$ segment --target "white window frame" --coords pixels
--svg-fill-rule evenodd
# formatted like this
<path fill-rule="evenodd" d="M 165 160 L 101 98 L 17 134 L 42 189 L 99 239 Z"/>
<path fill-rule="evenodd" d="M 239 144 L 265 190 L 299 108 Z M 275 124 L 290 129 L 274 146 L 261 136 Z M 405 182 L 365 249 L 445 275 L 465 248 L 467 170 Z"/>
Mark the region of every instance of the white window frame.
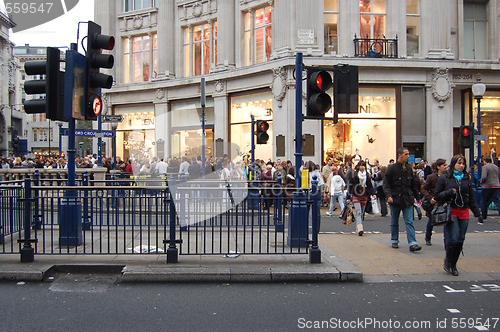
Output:
<path fill-rule="evenodd" d="M 157 77 L 158 70 L 157 68 L 158 64 L 157 57 L 158 52 L 157 45 L 158 42 L 157 33 L 152 33 L 150 34 L 146 34 L 134 36 L 130 36 L 123 38 L 124 47 L 123 58 L 123 76 L 122 78 L 124 83 L 135 83 L 148 82 Z M 148 80 L 144 80 L 144 74 L 139 74 L 141 78 L 140 80 L 136 80 L 135 73 L 135 55 L 140 55 L 142 60 L 145 55 L 147 57 L 149 66 L 148 76 Z M 138 51 L 134 51 L 134 43 L 137 39 L 141 39 L 141 44 L 144 37 L 149 37 L 149 50 L 141 49 Z M 142 63 L 140 67 L 144 70 Z"/>
<path fill-rule="evenodd" d="M 384 11 L 383 13 L 377 12 L 374 11 L 374 1 L 376 0 L 368 0 L 370 1 L 370 5 L 371 11 L 369 12 L 363 12 L 359 11 L 359 18 L 361 21 L 361 16 L 369 16 L 371 17 L 370 22 L 370 33 L 368 37 L 370 39 L 379 39 L 380 37 L 381 36 L 378 37 L 374 35 L 374 25 L 375 17 L 379 16 L 384 18 L 384 34 L 385 34 L 387 23 L 387 0 L 383 0 L 384 2 Z M 363 39 L 367 37 L 366 35 L 362 35 L 361 30 L 361 26 L 360 28 L 360 38 Z"/>
<path fill-rule="evenodd" d="M 156 7 L 157 5 L 157 0 L 124 0 L 123 5 L 123 11 L 126 12 L 144 9 Z"/>
<path fill-rule="evenodd" d="M 210 69 L 215 67 L 217 63 L 217 20 L 211 20 L 211 21 L 203 23 L 191 25 L 191 26 L 183 28 L 183 51 L 184 73 L 185 77 L 204 75 L 209 73 Z M 197 45 L 201 45 L 200 66 L 200 73 L 196 74 L 196 68 L 197 56 L 195 49 Z M 209 63 L 205 64 L 203 60 L 205 55 L 205 49 L 202 45 L 207 42 L 209 46 Z M 197 41 L 194 40 L 195 36 L 195 31 L 197 28 L 201 28 L 201 39 Z M 209 37 L 204 39 L 203 36 L 208 27 L 209 31 Z"/>
<path fill-rule="evenodd" d="M 273 49 L 271 40 L 271 49 L 269 55 L 267 55 L 266 48 L 266 29 L 270 27 L 271 39 L 272 37 L 272 31 L 273 13 L 274 9 L 272 5 L 254 8 L 243 13 L 242 17 L 243 21 L 243 32 L 242 47 L 243 51 L 242 56 L 242 62 L 244 66 L 247 66 L 268 61 L 270 60 L 270 56 Z M 265 22 L 261 25 L 257 27 L 256 24 L 256 12 L 260 10 L 264 10 L 263 14 L 264 20 L 269 11 L 271 16 L 270 22 L 266 23 Z M 258 57 L 257 50 L 257 38 L 256 36 L 259 30 L 263 30 L 263 41 L 262 54 Z M 263 59 L 262 61 L 258 61 L 258 59 Z"/>
<path fill-rule="evenodd" d="M 324 53 L 327 54 L 338 53 L 338 48 L 339 40 L 338 42 L 339 26 L 339 0 L 337 0 L 337 10 L 335 11 L 324 10 L 324 17 L 326 17 L 326 15 L 336 15 L 337 21 L 337 38 L 336 45 L 334 45 L 333 49 L 330 45 L 328 32 L 326 28 L 326 21 L 325 19 L 324 30 L 324 38 L 325 42 L 324 49 Z M 324 0 L 325 3 L 332 0 Z"/>
<path fill-rule="evenodd" d="M 418 31 L 417 50 L 417 52 L 412 54 L 409 54 L 408 51 L 408 38 L 407 41 L 407 51 L 406 49 L 407 55 L 408 55 L 412 56 L 420 54 L 420 35 L 421 23 L 420 16 L 421 18 L 420 11 L 421 13 L 420 6 L 421 2 L 420 0 L 416 0 L 418 1 L 417 9 L 418 7 L 418 13 L 416 14 L 409 14 L 407 10 L 406 15 L 406 27 L 408 27 L 408 18 L 411 17 L 417 18 L 418 22 L 418 27 L 417 25 Z"/>

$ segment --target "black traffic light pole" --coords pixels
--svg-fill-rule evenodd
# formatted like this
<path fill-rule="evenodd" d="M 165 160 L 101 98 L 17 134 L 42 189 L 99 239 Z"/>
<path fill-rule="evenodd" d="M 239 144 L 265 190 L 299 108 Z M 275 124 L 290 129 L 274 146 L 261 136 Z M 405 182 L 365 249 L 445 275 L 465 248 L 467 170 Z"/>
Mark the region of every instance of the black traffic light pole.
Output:
<path fill-rule="evenodd" d="M 305 193 L 298 188 L 293 194 L 290 211 L 288 233 L 287 244 L 291 247 L 307 247 L 308 225 L 307 201 Z M 299 52 L 296 55 L 296 107 L 295 130 L 295 168 L 295 187 L 300 188 L 301 184 L 302 148 L 302 124 L 303 120 L 302 107 L 302 83 L 303 61 L 303 54 Z"/>

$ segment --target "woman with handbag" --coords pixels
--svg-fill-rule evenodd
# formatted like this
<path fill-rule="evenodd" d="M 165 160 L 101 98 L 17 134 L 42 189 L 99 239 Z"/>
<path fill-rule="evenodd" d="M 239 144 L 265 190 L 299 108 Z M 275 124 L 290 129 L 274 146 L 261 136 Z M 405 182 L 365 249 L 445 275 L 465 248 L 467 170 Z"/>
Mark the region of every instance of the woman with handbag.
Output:
<path fill-rule="evenodd" d="M 435 197 L 436 191 L 436 187 L 438 179 L 446 170 L 447 166 L 446 159 L 438 158 L 432 167 L 434 172 L 428 176 L 427 179 L 422 187 L 421 192 L 424 198 L 422 201 L 422 207 L 425 211 L 428 219 L 425 236 L 426 245 L 431 246 L 431 240 L 433 228 L 432 221 L 432 216 L 431 212 L 436 202 Z"/>
<path fill-rule="evenodd" d="M 356 211 L 356 231 L 359 236 L 362 236 L 364 232 L 362 223 L 364 218 L 364 215 L 367 204 L 371 204 L 370 199 L 372 195 L 376 197 L 374 188 L 371 182 L 371 178 L 370 174 L 366 171 L 366 163 L 362 160 L 358 162 L 355 168 L 351 184 L 349 188 L 349 195 L 352 199 L 353 204 Z"/>
<path fill-rule="evenodd" d="M 451 221 L 444 226 L 444 232 L 446 256 L 444 262 L 444 270 L 456 276 L 459 274 L 456 265 L 464 242 L 469 220 L 469 208 L 478 219 L 478 221 L 482 221 L 481 212 L 474 198 L 472 187 L 472 182 L 469 175 L 466 171 L 466 161 L 464 155 L 455 155 L 451 160 L 449 167 L 437 181 L 435 200 L 440 204 L 447 203 L 451 204 L 452 210 L 452 214 Z"/>

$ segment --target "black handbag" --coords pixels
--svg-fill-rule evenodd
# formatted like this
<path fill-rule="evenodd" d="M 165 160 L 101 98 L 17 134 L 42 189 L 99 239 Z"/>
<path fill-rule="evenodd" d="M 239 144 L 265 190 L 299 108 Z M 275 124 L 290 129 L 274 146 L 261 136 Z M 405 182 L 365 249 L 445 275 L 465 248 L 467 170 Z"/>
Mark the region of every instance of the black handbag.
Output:
<path fill-rule="evenodd" d="M 448 224 L 452 222 L 452 208 L 450 203 L 445 203 L 442 205 L 437 205 L 433 208 L 432 213 L 432 218 L 431 222 L 433 226 L 443 226 Z"/>
<path fill-rule="evenodd" d="M 424 197 L 421 202 L 422 203 L 421 207 L 425 210 L 423 211 L 430 212 L 433 210 L 435 204 L 431 204 L 431 202 L 427 199 Z"/>

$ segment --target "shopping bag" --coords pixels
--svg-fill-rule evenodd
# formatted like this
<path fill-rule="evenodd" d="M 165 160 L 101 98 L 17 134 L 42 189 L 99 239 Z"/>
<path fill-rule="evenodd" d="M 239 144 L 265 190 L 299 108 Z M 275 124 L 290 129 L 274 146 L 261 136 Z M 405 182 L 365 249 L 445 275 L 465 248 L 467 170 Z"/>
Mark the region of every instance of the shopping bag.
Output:
<path fill-rule="evenodd" d="M 371 199 L 372 213 L 375 214 L 380 213 L 380 208 L 379 210 L 378 202 L 376 198 L 372 197 Z"/>

